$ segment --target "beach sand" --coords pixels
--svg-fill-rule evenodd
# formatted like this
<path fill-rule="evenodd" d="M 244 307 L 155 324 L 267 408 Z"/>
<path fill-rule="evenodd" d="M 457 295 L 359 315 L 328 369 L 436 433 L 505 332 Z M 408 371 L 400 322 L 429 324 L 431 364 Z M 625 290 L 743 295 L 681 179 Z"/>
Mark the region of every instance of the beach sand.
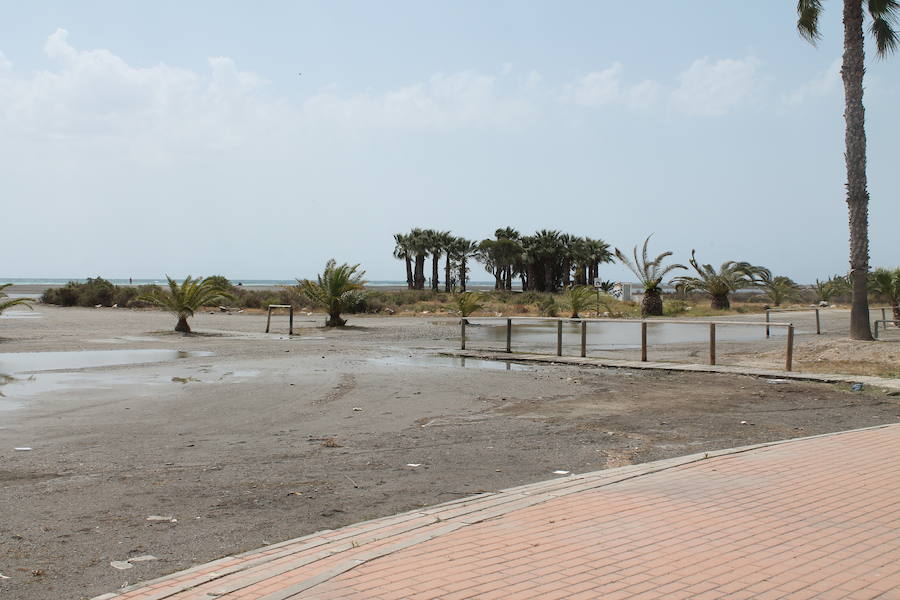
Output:
<path fill-rule="evenodd" d="M 898 421 L 898 399 L 875 392 L 850 393 L 834 386 L 792 382 L 775 385 L 751 377 L 544 366 L 513 370 L 469 362 L 465 369 L 433 354 L 458 346 L 457 319 L 351 317 L 346 330 L 323 330 L 323 315 L 297 317 L 297 336 L 287 338 L 285 316 L 273 322 L 273 334 L 265 335 L 263 314 L 198 314 L 191 322 L 198 334 L 186 337 L 169 332 L 175 319 L 158 311 L 68 308 L 37 305 L 34 316 L 0 319 L 0 368 L 7 353 L 162 349 L 213 353 L 153 363 L 34 374 L 0 386 L 0 507 L 0 574 L 0 596 L 24 600 L 89 597 L 220 557 L 298 536 L 469 495 L 554 477 L 553 471 L 582 472 L 685 454 Z M 158 557 L 121 571 L 109 565 L 141 554 Z"/>

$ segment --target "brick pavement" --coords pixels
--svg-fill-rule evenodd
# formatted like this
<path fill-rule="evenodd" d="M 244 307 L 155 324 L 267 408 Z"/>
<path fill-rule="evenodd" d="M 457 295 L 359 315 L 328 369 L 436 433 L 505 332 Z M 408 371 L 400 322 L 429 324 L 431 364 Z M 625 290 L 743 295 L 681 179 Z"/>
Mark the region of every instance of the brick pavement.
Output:
<path fill-rule="evenodd" d="M 646 599 L 900 599 L 900 424 L 690 456 L 567 477 L 458 500 L 421 510 L 311 535 L 203 565 L 94 600 L 204 600 L 369 599 L 373 600 L 495 598 Z"/>

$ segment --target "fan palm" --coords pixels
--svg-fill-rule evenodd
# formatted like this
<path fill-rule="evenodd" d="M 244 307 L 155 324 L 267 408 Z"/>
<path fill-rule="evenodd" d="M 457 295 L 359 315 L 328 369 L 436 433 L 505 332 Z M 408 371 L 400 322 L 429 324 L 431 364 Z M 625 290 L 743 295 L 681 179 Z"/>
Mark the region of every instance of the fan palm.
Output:
<path fill-rule="evenodd" d="M 898 0 L 843 0 L 844 49 L 841 72 L 845 94 L 845 160 L 847 175 L 847 201 L 849 216 L 850 242 L 850 273 L 853 283 L 850 334 L 851 339 L 871 340 L 867 292 L 869 250 L 868 235 L 868 209 L 869 197 L 867 189 L 866 160 L 866 140 L 863 97 L 863 81 L 865 70 L 864 31 L 864 4 L 871 18 L 870 32 L 876 44 L 876 55 L 883 57 L 895 50 L 900 40 L 894 27 L 900 8 Z M 801 35 L 815 45 L 820 36 L 819 19 L 823 6 L 822 0 L 797 0 L 798 21 L 797 26 Z"/>
<path fill-rule="evenodd" d="M 406 235 L 398 233 L 394 234 L 395 246 L 393 253 L 394 258 L 405 261 L 406 271 L 406 276 L 408 289 L 413 289 L 414 283 L 412 265 L 412 254 L 410 248 L 410 235 Z"/>
<path fill-rule="evenodd" d="M 461 292 L 465 292 L 468 273 L 467 265 L 470 258 L 476 257 L 479 251 L 479 244 L 474 241 L 466 239 L 462 237 L 457 237 L 451 245 L 451 250 L 454 260 L 457 262 L 459 271 L 459 283 Z"/>
<path fill-rule="evenodd" d="M 25 306 L 31 310 L 33 310 L 31 305 L 35 300 L 28 298 L 15 298 L 6 300 L 2 300 L 9 297 L 3 290 L 14 284 L 8 283 L 0 285 L 0 315 L 5 310 L 14 306 Z"/>
<path fill-rule="evenodd" d="M 208 278 L 193 278 L 189 276 L 180 284 L 167 275 L 169 289 L 157 288 L 148 294 L 140 296 L 138 300 L 150 303 L 164 309 L 177 317 L 175 331 L 185 333 L 192 332 L 187 320 L 200 308 L 224 299 L 235 299 L 232 295 L 222 288 L 219 280 Z"/>
<path fill-rule="evenodd" d="M 881 268 L 874 271 L 870 276 L 869 281 L 869 287 L 870 291 L 885 298 L 891 304 L 894 319 L 896 325 L 900 320 L 900 267 L 892 270 Z"/>
<path fill-rule="evenodd" d="M 616 257 L 635 274 L 643 286 L 644 292 L 641 307 L 641 316 L 661 316 L 663 312 L 663 304 L 660 287 L 664 277 L 674 269 L 687 269 L 684 265 L 674 264 L 663 267 L 664 260 L 672 255 L 671 251 L 663 252 L 654 259 L 649 261 L 648 244 L 652 234 L 645 239 L 640 258 L 635 245 L 633 252 L 633 260 L 630 259 L 617 248 L 615 250 Z"/>
<path fill-rule="evenodd" d="M 730 310 L 730 302 L 729 295 L 736 290 L 757 285 L 758 281 L 757 277 L 763 272 L 763 268 L 754 266 L 746 262 L 728 261 L 722 264 L 718 271 L 709 264 L 699 264 L 695 255 L 695 250 L 692 250 L 692 256 L 689 262 L 696 272 L 697 276 L 682 276 L 675 278 L 676 287 L 686 292 L 695 291 L 703 291 L 711 296 L 711 308 L 721 310 Z"/>
<path fill-rule="evenodd" d="M 357 299 L 365 283 L 363 279 L 365 271 L 358 271 L 360 264 L 352 265 L 345 264 L 337 265 L 335 259 L 329 259 L 322 274 L 317 276 L 317 281 L 303 280 L 298 280 L 298 286 L 301 293 L 316 305 L 324 307 L 328 313 L 328 318 L 325 324 L 327 327 L 344 326 L 347 321 L 340 316 L 351 301 Z"/>

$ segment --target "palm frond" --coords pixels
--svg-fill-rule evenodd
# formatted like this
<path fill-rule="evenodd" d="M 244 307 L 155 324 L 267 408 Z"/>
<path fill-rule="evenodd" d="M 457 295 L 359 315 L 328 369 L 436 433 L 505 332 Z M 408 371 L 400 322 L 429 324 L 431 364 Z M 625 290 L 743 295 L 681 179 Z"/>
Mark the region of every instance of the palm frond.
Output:
<path fill-rule="evenodd" d="M 897 16 L 900 11 L 900 4 L 895 0 L 868 0 L 868 10 L 872 19 L 870 31 L 875 41 L 878 57 L 884 57 L 896 50 L 900 41 L 896 30 Z"/>
<path fill-rule="evenodd" d="M 797 25 L 798 31 L 803 38 L 815 46 L 821 35 L 819 29 L 819 19 L 822 9 L 822 4 L 821 0 L 798 0 L 797 7 L 798 18 Z"/>

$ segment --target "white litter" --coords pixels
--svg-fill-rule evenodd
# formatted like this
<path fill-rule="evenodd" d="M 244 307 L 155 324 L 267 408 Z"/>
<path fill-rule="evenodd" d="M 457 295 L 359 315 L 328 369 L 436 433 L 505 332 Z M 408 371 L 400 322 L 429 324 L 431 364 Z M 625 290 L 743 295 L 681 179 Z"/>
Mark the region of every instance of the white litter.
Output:
<path fill-rule="evenodd" d="M 157 521 L 177 523 L 177 519 L 176 518 L 157 515 L 151 515 L 146 518 L 147 521 Z"/>
<path fill-rule="evenodd" d="M 0 579 L 10 579 L 10 577 L 5 575 L 1 573 L 0 574 Z"/>
<path fill-rule="evenodd" d="M 131 558 L 126 561 L 130 563 L 143 562 L 159 560 L 158 558 L 152 555 L 143 555 Z"/>
<path fill-rule="evenodd" d="M 570 473 L 570 471 L 564 470 L 557 470 L 552 472 L 554 473 L 552 474 L 565 475 L 566 475 Z"/>
<path fill-rule="evenodd" d="M 353 406 L 352 411 L 361 411 L 364 410 L 360 407 L 354 407 Z"/>
<path fill-rule="evenodd" d="M 784 384 L 789 383 L 789 380 L 783 379 L 767 379 L 766 382 L 770 384 Z"/>
<path fill-rule="evenodd" d="M 14 450 L 17 451 L 30 451 L 33 449 L 30 447 L 15 447 Z"/>
<path fill-rule="evenodd" d="M 415 468 L 421 466 L 421 463 L 407 463 L 406 466 Z"/>
<path fill-rule="evenodd" d="M 111 561 L 110 566 L 119 570 L 124 570 L 128 569 L 133 568 L 133 565 L 126 561 Z"/>

